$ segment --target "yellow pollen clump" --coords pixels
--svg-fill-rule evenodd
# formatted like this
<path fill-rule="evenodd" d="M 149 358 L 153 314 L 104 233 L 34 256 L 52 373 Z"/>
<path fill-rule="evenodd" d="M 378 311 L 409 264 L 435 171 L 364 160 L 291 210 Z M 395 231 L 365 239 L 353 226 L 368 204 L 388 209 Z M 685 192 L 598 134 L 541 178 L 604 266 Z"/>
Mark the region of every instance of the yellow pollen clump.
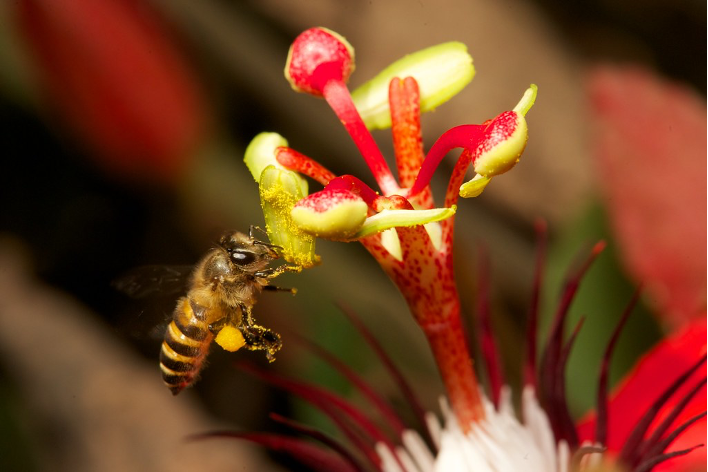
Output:
<path fill-rule="evenodd" d="M 227 325 L 222 329 L 220 330 L 215 339 L 215 342 L 225 350 L 231 352 L 235 352 L 245 345 L 245 341 L 241 332 L 237 328 L 232 325 Z"/>
<path fill-rule="evenodd" d="M 283 217 L 283 221 L 279 222 L 285 227 L 277 229 L 281 231 L 284 230 L 288 233 L 297 237 L 301 237 L 307 235 L 295 225 L 290 217 L 290 212 L 300 198 L 287 192 L 283 191 L 283 187 L 272 187 L 261 192 L 262 201 L 267 203 L 273 211 L 279 216 Z M 270 230 L 276 228 L 267 228 Z"/>

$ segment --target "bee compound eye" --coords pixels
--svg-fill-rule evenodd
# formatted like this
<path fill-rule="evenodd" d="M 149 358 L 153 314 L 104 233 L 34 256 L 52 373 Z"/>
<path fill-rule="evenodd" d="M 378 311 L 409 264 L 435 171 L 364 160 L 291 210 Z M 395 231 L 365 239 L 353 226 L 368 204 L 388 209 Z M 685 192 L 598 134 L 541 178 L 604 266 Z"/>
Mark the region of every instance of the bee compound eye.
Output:
<path fill-rule="evenodd" d="M 255 261 L 256 256 L 253 252 L 249 251 L 239 250 L 235 250 L 230 253 L 230 256 L 233 262 L 239 264 L 243 265 L 245 264 L 249 264 Z"/>

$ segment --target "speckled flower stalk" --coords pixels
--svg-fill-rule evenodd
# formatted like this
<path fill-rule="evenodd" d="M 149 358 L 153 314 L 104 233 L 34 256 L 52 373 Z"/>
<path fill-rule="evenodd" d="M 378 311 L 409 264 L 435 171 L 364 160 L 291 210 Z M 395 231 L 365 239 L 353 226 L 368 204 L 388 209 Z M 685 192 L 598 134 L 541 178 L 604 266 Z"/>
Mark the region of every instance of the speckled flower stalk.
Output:
<path fill-rule="evenodd" d="M 310 177 L 325 187 L 320 191 L 300 198 L 288 212 L 281 211 L 273 218 L 264 206 L 267 220 L 287 221 L 281 227 L 295 227 L 304 234 L 336 240 L 362 242 L 402 292 L 415 319 L 427 337 L 446 387 L 450 402 L 458 423 L 465 432 L 486 415 L 461 322 L 459 298 L 453 272 L 453 226 L 458 196 L 478 196 L 493 177 L 511 169 L 519 159 L 527 141 L 526 113 L 535 100 L 536 86 L 531 86 L 517 106 L 482 124 L 453 127 L 440 137 L 426 155 L 423 148 L 419 113 L 436 108 L 462 89 L 474 76 L 474 67 L 464 45 L 453 42 L 433 47 L 408 56 L 390 66 L 351 95 L 345 83 L 354 68 L 354 51 L 344 38 L 324 28 L 313 28 L 302 33 L 291 46 L 284 73 L 295 90 L 324 98 L 352 137 L 379 186 L 379 193 L 352 175 L 337 176 L 312 159 L 288 147 L 283 140 L 277 145 L 259 146 L 256 137 L 246 160 L 264 195 L 263 169 L 274 169 L 301 179 L 300 174 Z M 436 209 L 429 183 L 443 157 L 454 148 L 463 149 L 449 180 L 443 206 Z M 392 131 L 399 182 L 397 181 L 368 129 L 390 127 Z M 463 185 L 465 174 L 471 164 L 477 176 Z M 283 238 L 270 223 L 266 228 L 273 238 Z M 312 245 L 311 256 L 299 258 L 316 261 Z M 289 249 L 290 242 L 276 242 Z"/>

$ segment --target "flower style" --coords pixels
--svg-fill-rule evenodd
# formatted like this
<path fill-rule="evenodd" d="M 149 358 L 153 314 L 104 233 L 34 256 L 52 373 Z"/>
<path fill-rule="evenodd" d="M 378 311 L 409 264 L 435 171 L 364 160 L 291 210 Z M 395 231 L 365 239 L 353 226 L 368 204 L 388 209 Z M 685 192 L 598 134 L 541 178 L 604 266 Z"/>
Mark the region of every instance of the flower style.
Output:
<path fill-rule="evenodd" d="M 583 273 L 603 247 L 599 244 L 586 264 L 568 280 L 538 372 L 535 349 L 536 315 L 532 316 L 523 403 L 523 423 L 514 415 L 509 393 L 495 364 L 493 337 L 487 328 L 482 341 L 489 372 L 493 375 L 491 401 L 484 396 L 476 377 L 461 321 L 459 297 L 453 273 L 452 238 L 458 197 L 477 197 L 494 177 L 511 169 L 518 162 L 527 142 L 526 114 L 535 101 L 537 90 L 533 84 L 515 107 L 480 125 L 461 125 L 446 131 L 424 155 L 419 113 L 436 108 L 464 87 L 475 76 L 471 58 L 460 43 L 448 43 L 423 50 L 396 62 L 350 95 L 346 83 L 354 67 L 354 51 L 344 38 L 324 28 L 309 29 L 296 38 L 289 52 L 284 74 L 295 90 L 324 98 L 350 134 L 380 189 L 379 193 L 352 175 L 337 176 L 314 160 L 288 147 L 285 139 L 274 133 L 262 133 L 250 143 L 244 159 L 258 184 L 270 241 L 280 246 L 286 261 L 308 267 L 320 262 L 315 253 L 315 237 L 344 241 L 360 241 L 399 288 L 431 347 L 447 391 L 450 407 L 444 406 L 445 429 L 433 420 L 426 421 L 438 454 L 436 458 L 420 438 L 402 426 L 397 431 L 407 449 L 396 448 L 347 405 L 318 389 L 279 379 L 277 383 L 316 401 L 327 412 L 340 409 L 375 440 L 376 453 L 363 446 L 363 453 L 378 470 L 567 470 L 572 466 L 609 460 L 603 454 L 606 436 L 606 395 L 598 403 L 598 434 L 588 443 L 582 443 L 565 403 L 563 370 L 578 327 L 570 340 L 563 340 L 564 319 Z M 647 427 L 656 414 L 649 412 L 635 429 L 630 444 L 618 452 L 621 465 L 644 471 L 669 457 L 664 450 L 684 426 L 669 433 L 672 421 L 660 426 L 646 440 Z M 436 209 L 429 183 L 442 158 L 453 148 L 463 148 L 450 177 L 442 207 Z M 399 181 L 394 176 L 368 130 L 391 126 Z M 702 358 L 653 405 L 658 410 L 702 363 Z M 339 446 L 319 437 L 341 454 L 349 465 L 325 470 L 360 470 L 355 460 Z M 322 185 L 323 189 L 309 195 L 305 175 Z M 472 180 L 462 183 L 470 164 L 477 175 Z M 262 438 L 264 442 L 294 451 L 291 447 Z M 350 436 L 357 445 L 362 442 L 354 432 Z M 682 397 L 690 400 L 697 388 Z M 545 408 L 535 399 L 537 390 Z"/>

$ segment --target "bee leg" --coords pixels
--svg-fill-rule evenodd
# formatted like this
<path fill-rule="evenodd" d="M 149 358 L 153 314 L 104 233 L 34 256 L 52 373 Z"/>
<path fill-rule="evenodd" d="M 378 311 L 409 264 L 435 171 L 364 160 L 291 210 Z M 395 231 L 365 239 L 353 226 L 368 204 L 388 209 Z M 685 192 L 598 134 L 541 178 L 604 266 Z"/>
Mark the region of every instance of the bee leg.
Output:
<path fill-rule="evenodd" d="M 256 272 L 254 275 L 258 277 L 263 277 L 269 279 L 274 278 L 286 272 L 302 272 L 302 266 L 295 266 L 283 265 L 278 267 L 273 268 L 269 268 Z"/>
<path fill-rule="evenodd" d="M 269 285 L 263 287 L 263 290 L 272 291 L 278 291 L 289 292 L 293 294 L 293 295 L 297 293 L 297 289 L 295 288 L 286 288 Z"/>
<path fill-rule="evenodd" d="M 249 327 L 254 325 L 251 308 L 243 304 L 238 304 L 242 315 L 240 324 Z"/>
<path fill-rule="evenodd" d="M 258 325 L 253 325 L 251 326 L 243 326 L 239 328 L 244 338 L 246 348 L 253 351 L 258 350 L 265 350 L 267 359 L 271 362 L 275 360 L 275 354 L 282 346 L 282 342 L 279 334 L 271 330 Z"/>
<path fill-rule="evenodd" d="M 223 317 L 219 319 L 208 325 L 208 328 L 211 333 L 215 335 L 219 333 L 226 325 L 228 321 L 228 317 Z"/>
<path fill-rule="evenodd" d="M 282 347 L 282 342 L 279 334 L 262 326 L 255 324 L 252 315 L 251 307 L 241 304 L 240 307 L 242 314 L 241 324 L 237 327 L 241 332 L 244 338 L 246 348 L 253 351 L 258 350 L 265 350 L 267 359 L 271 362 L 275 360 L 275 353 Z"/>

